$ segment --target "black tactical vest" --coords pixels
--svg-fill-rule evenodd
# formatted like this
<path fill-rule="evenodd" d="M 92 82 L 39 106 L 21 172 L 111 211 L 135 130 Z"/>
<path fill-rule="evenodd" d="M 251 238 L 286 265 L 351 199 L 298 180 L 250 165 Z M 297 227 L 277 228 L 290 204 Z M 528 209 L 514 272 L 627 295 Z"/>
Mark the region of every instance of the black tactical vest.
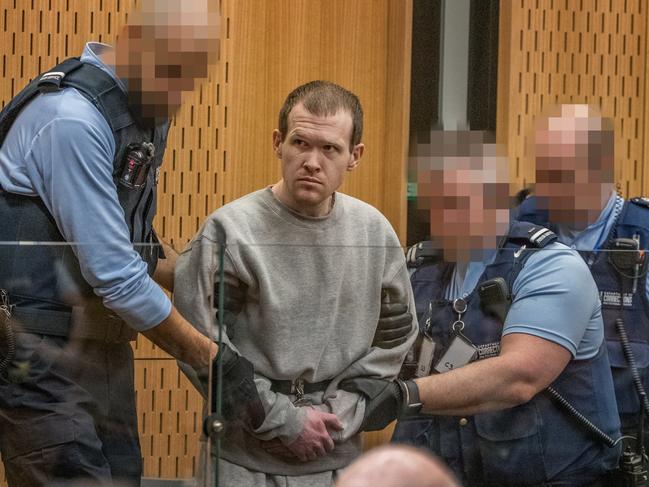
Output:
<path fill-rule="evenodd" d="M 75 336 L 110 341 L 123 341 L 134 337 L 134 332 L 118 317 L 104 306 L 81 274 L 79 263 L 70 245 L 59 245 L 65 241 L 53 218 L 40 198 L 9 193 L 0 189 L 0 242 L 49 242 L 51 245 L 0 245 L 0 288 L 8 292 L 13 309 L 13 319 L 19 330 L 48 334 L 68 336 L 71 326 L 75 327 Z M 169 125 L 167 121 L 153 128 L 138 122 L 129 109 L 127 96 L 113 78 L 98 67 L 82 62 L 77 58 L 70 58 L 35 79 L 7 104 L 0 114 L 0 147 L 21 109 L 40 93 L 74 87 L 102 113 L 112 130 L 115 141 L 115 152 L 113 162 L 113 179 L 134 247 L 148 265 L 149 274 L 153 274 L 160 253 L 152 223 L 156 212 L 156 186 L 165 148 Z M 130 163 L 125 156 L 130 144 L 148 142 L 153 143 L 154 155 L 146 175 L 137 187 L 130 187 L 119 182 L 126 165 Z"/>
<path fill-rule="evenodd" d="M 646 258 L 638 270 L 639 275 L 633 287 L 632 272 L 617 271 L 610 261 L 610 252 L 604 251 L 597 252 L 581 251 L 581 255 L 589 266 L 600 293 L 606 342 L 612 370 L 618 408 L 624 432 L 635 435 L 639 426 L 640 401 L 633 382 L 630 366 L 622 350 L 621 339 L 615 323 L 619 317 L 623 320 L 631 349 L 645 390 L 649 389 L 649 301 L 646 294 L 647 265 Z M 625 202 L 602 248 L 609 249 L 614 238 L 638 238 L 640 249 L 645 252 L 649 249 L 649 201 L 643 198 L 634 198 Z M 519 220 L 531 222 L 553 228 L 548 221 L 548 211 L 537 207 L 537 198 L 533 196 L 524 200 L 516 210 L 516 216 Z"/>
<path fill-rule="evenodd" d="M 530 401 L 512 408 L 466 416 L 417 416 L 398 421 L 392 441 L 427 448 L 443 459 L 465 485 L 475 487 L 541 486 L 560 480 L 571 486 L 591 485 L 593 479 L 616 467 L 620 448 L 609 448 L 591 437 L 576 420 L 557 407 L 547 395 L 539 393 Z M 468 308 L 461 318 L 466 324 L 462 332 L 478 350 L 477 360 L 499 355 L 503 322 L 484 311 L 478 291 L 481 283 L 502 276 L 512 294 L 513 284 L 534 248 L 542 248 L 556 240 L 556 236 L 542 227 L 526 222 L 512 222 L 505 244 L 500 248 L 493 262 L 487 266 L 474 290 L 465 299 Z M 578 410 L 614 439 L 619 436 L 619 426 L 608 359 L 603 345 L 595 357 L 585 360 L 571 360 L 552 386 Z M 444 298 L 443 264 L 421 266 L 412 274 L 411 279 L 420 327 L 430 335 L 436 344 L 435 361 L 442 355 L 454 335 L 452 325 L 459 318 L 452 301 Z"/>

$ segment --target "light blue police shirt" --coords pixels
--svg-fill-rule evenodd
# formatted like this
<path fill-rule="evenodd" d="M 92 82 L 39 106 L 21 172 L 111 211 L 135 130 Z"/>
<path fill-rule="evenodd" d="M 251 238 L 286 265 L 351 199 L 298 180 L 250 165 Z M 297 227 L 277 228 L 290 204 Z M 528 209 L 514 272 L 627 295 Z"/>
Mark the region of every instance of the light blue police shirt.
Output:
<path fill-rule="evenodd" d="M 101 113 L 73 87 L 61 91 L 39 95 L 23 109 L 12 126 L 0 150 L 0 186 L 8 192 L 40 197 L 54 218 L 60 231 L 67 242 L 75 242 L 73 249 L 79 261 L 83 276 L 108 308 L 114 311 L 134 328 L 141 331 L 154 327 L 171 313 L 171 303 L 163 291 L 147 274 L 147 265 L 133 248 L 112 175 L 115 144 L 111 129 Z M 80 60 L 99 67 L 115 78 L 114 69 L 104 64 L 98 57 L 112 47 L 99 43 L 87 43 Z M 117 81 L 124 90 L 124 83 Z"/>
<path fill-rule="evenodd" d="M 568 226 L 564 224 L 557 224 L 555 225 L 559 241 L 572 248 L 581 251 L 593 251 L 594 256 L 607 241 L 615 221 L 622 210 L 625 200 L 614 191 L 613 191 L 607 203 L 596 221 L 580 232 L 572 229 Z M 645 285 L 645 293 L 649 299 L 649 279 L 647 279 Z"/>
<path fill-rule="evenodd" d="M 555 242 L 542 249 L 532 249 L 533 254 L 527 260 L 512 286 L 512 293 L 514 297 L 503 327 L 503 336 L 512 333 L 523 333 L 536 336 L 558 344 L 569 350 L 573 357 L 578 360 L 595 357 L 603 341 L 603 324 L 597 287 L 587 266 L 579 254 L 562 244 Z M 468 296 L 475 288 L 487 265 L 493 262 L 497 252 L 491 251 L 486 253 L 482 261 L 457 266 L 445 293 L 447 300 Z"/>

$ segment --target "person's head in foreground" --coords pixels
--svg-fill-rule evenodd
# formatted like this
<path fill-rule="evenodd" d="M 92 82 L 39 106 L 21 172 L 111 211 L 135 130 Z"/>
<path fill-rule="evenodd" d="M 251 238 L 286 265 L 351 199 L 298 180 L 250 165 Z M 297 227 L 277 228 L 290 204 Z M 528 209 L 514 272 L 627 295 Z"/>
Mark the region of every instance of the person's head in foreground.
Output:
<path fill-rule="evenodd" d="M 550 110 L 548 114 L 537 119 L 534 135 L 534 152 L 536 164 L 536 178 L 535 193 L 538 199 L 538 207 L 549 210 L 549 220 L 555 223 L 565 223 L 576 229 L 582 229 L 596 220 L 614 188 L 614 133 L 612 120 L 602 117 L 596 109 L 587 105 L 561 105 Z"/>
<path fill-rule="evenodd" d="M 364 151 L 364 146 L 361 142 L 363 125 L 363 113 L 358 97 L 340 86 L 326 81 L 313 81 L 298 87 L 289 94 L 280 111 L 278 126 L 273 132 L 273 146 L 275 154 L 282 163 L 282 180 L 273 187 L 274 194 L 283 203 L 297 212 L 314 217 L 325 216 L 332 206 L 332 195 L 342 184 L 346 173 L 356 168 Z"/>
<path fill-rule="evenodd" d="M 412 447 L 399 445 L 387 445 L 370 451 L 362 456 L 343 471 L 335 487 L 459 487 L 459 483 L 455 480 L 449 470 L 438 460 L 421 450 Z"/>
<path fill-rule="evenodd" d="M 417 199 L 417 209 L 425 211 L 430 222 L 431 235 L 435 244 L 442 248 L 446 262 L 481 260 L 485 251 L 497 248 L 499 239 L 507 233 L 509 222 L 509 180 L 507 159 L 501 153 L 495 144 L 486 143 L 484 133 L 475 131 L 441 132 L 430 132 L 428 140 L 419 141 L 411 156 L 411 167 L 416 171 Z"/>

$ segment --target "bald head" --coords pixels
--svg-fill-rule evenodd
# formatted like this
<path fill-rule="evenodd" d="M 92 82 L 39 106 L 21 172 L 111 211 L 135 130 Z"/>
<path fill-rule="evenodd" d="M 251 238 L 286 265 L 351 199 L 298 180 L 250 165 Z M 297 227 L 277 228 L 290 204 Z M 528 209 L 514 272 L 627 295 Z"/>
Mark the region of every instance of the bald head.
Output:
<path fill-rule="evenodd" d="M 219 14 L 216 0 L 143 0 L 139 10 L 132 13 L 126 26 L 118 37 L 114 62 L 119 77 L 127 80 L 129 93 L 133 103 L 140 111 L 143 119 L 166 118 L 174 114 L 180 105 L 182 93 L 193 91 L 197 80 L 207 77 L 208 66 L 217 60 L 219 45 Z"/>
<path fill-rule="evenodd" d="M 446 467 L 429 455 L 412 447 L 396 445 L 388 445 L 370 451 L 346 468 L 336 484 L 336 487 L 404 487 L 460 487 L 454 479 Z"/>
<path fill-rule="evenodd" d="M 534 137 L 534 152 L 536 164 L 536 185 L 535 192 L 539 199 L 539 205 L 549 210 L 551 220 L 557 223 L 566 223 L 577 228 L 583 227 L 597 219 L 614 186 L 614 134 L 612 120 L 602 117 L 596 108 L 587 105 L 569 104 L 553 108 L 550 112 L 537 120 Z"/>

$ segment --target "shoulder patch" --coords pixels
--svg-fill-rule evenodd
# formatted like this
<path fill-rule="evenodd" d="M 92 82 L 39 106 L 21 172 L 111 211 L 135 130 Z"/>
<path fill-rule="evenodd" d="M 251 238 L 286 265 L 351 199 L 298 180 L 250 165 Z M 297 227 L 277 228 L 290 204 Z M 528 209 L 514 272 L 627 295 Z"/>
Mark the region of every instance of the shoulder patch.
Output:
<path fill-rule="evenodd" d="M 544 227 L 537 226 L 528 230 L 528 237 L 531 244 L 538 248 L 542 248 L 557 239 L 556 234 L 550 230 Z"/>

